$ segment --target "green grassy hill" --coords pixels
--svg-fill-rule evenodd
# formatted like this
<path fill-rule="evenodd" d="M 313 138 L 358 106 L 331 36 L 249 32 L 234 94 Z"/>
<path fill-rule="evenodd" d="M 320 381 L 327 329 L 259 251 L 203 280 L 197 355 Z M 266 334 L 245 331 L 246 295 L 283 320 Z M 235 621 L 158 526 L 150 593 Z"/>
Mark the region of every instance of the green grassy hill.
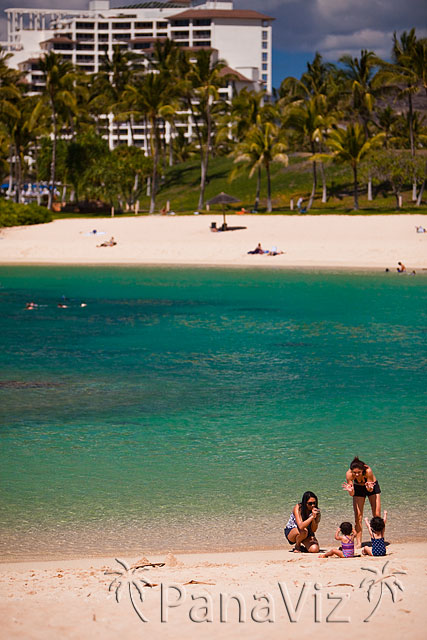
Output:
<path fill-rule="evenodd" d="M 194 158 L 184 163 L 171 167 L 167 167 L 160 183 L 157 198 L 157 212 L 169 201 L 171 209 L 178 214 L 193 213 L 197 207 L 200 179 L 200 167 L 198 159 Z M 300 196 L 308 199 L 312 185 L 312 168 L 303 153 L 290 157 L 289 167 L 273 164 L 271 171 L 272 181 L 273 213 L 290 213 L 290 199 L 294 198 L 294 204 Z M 256 188 L 256 175 L 249 180 L 247 168 L 243 167 L 240 173 L 232 182 L 230 176 L 235 166 L 230 158 L 218 157 L 210 160 L 205 199 L 208 200 L 222 191 L 239 198 L 240 202 L 236 205 L 228 207 L 228 211 L 239 210 L 242 206 L 249 211 L 253 210 Z M 321 204 L 321 192 L 320 173 L 318 177 L 318 190 L 310 214 L 344 213 L 349 214 L 353 213 L 352 179 L 350 168 L 342 165 L 330 165 L 325 168 L 328 191 L 328 203 Z M 374 185 L 374 200 L 368 203 L 366 195 L 366 185 L 361 184 L 360 207 L 359 214 L 380 213 L 394 213 L 396 209 L 394 195 L 384 186 Z M 427 213 L 427 206 L 416 207 L 411 201 L 410 185 L 403 194 L 403 207 L 400 213 Z M 267 183 L 265 169 L 262 174 L 260 213 L 266 212 L 266 195 Z M 140 213 L 147 213 L 149 205 L 149 197 L 142 197 L 140 201 Z M 59 218 L 74 216 L 66 213 L 54 215 Z M 216 206 L 216 210 L 220 211 L 222 206 Z"/>

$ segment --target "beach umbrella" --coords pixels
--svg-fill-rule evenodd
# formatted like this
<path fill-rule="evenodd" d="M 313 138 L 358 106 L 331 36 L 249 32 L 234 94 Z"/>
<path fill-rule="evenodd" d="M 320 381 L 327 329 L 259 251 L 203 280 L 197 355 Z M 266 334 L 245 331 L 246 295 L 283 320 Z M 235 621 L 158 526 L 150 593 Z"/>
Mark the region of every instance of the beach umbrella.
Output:
<path fill-rule="evenodd" d="M 225 209 L 224 205 L 227 204 L 236 203 L 240 201 L 239 199 L 225 193 L 221 191 L 221 193 L 209 200 L 207 204 L 211 205 L 218 204 L 222 204 L 222 208 L 223 220 L 225 226 L 226 224 Z"/>

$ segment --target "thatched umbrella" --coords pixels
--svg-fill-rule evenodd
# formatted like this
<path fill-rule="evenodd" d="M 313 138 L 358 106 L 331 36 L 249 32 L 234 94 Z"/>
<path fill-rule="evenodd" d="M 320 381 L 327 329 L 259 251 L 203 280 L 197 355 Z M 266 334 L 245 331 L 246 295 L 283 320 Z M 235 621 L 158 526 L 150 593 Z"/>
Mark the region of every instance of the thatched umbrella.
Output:
<path fill-rule="evenodd" d="M 226 218 L 225 209 L 224 205 L 227 204 L 236 203 L 240 201 L 239 199 L 225 193 L 221 191 L 221 193 L 209 200 L 207 204 L 211 205 L 216 204 L 222 204 L 222 210 L 224 226 L 226 226 Z"/>

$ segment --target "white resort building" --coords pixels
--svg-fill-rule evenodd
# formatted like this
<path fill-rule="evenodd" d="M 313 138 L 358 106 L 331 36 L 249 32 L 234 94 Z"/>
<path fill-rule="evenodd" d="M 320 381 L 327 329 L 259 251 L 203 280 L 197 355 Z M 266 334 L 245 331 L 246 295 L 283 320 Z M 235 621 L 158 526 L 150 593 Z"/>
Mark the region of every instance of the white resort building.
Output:
<path fill-rule="evenodd" d="M 221 92 L 223 97 L 229 99 L 244 87 L 257 91 L 264 89 L 270 95 L 272 87 L 272 24 L 273 18 L 253 10 L 234 10 L 232 0 L 185 0 L 144 2 L 111 9 L 109 0 L 90 0 L 88 10 L 41 9 L 15 8 L 6 9 L 8 33 L 6 47 L 13 55 L 8 64 L 24 71 L 34 93 L 43 89 L 42 75 L 37 61 L 45 52 L 54 51 L 88 73 L 96 73 L 101 67 L 103 56 L 112 56 L 114 45 L 150 56 L 156 39 L 169 38 L 186 49 L 210 48 L 214 57 L 226 61 L 228 73 L 233 72 L 233 78 Z M 111 121 L 109 139 L 111 147 L 121 144 L 131 143 L 146 148 L 146 137 L 140 130 L 135 136 L 124 123 L 121 127 L 118 141 L 116 129 Z M 191 138 L 191 121 L 186 136 Z M 166 139 L 170 135 L 166 129 Z"/>

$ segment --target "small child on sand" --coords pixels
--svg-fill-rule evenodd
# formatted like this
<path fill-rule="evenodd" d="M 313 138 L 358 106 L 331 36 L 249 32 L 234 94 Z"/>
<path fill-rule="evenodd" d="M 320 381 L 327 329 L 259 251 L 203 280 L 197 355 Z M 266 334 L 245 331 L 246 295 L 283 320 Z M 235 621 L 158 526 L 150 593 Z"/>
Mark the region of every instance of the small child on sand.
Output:
<path fill-rule="evenodd" d="M 373 517 L 369 522 L 368 518 L 364 518 L 371 537 L 372 548 L 364 546 L 362 552 L 364 555 L 377 556 L 386 556 L 386 549 L 384 537 L 386 521 L 387 521 L 387 511 L 384 511 L 384 519 L 378 516 Z"/>
<path fill-rule="evenodd" d="M 356 534 L 352 524 L 349 522 L 343 522 L 337 529 L 335 533 L 335 539 L 341 541 L 341 549 L 333 548 L 326 552 L 318 557 L 325 558 L 335 556 L 337 556 L 341 558 L 354 557 L 354 538 Z"/>

